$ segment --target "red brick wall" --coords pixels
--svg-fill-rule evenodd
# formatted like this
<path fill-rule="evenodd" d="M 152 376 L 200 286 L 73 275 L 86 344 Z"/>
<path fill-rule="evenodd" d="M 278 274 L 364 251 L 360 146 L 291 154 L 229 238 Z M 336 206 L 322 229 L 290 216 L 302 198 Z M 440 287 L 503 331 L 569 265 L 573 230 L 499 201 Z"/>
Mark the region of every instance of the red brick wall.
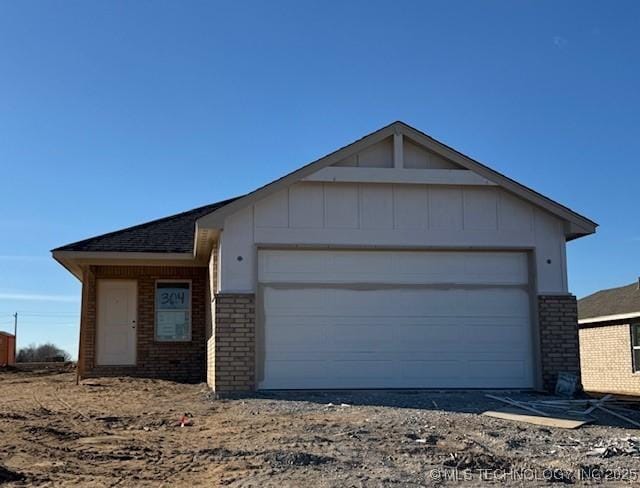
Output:
<path fill-rule="evenodd" d="M 121 266 L 91 266 L 85 273 L 83 288 L 83 307 L 81 325 L 81 343 L 79 359 L 81 376 L 126 375 L 158 378 L 188 382 L 199 382 L 205 379 L 206 359 L 205 355 L 206 337 L 208 283 L 206 267 Z M 100 279 L 121 279 L 136 280 L 138 289 L 137 352 L 137 365 L 132 367 L 96 366 L 97 281 Z M 191 319 L 192 333 L 191 342 L 156 342 L 154 338 L 155 316 L 155 282 L 160 279 L 191 279 L 192 287 Z"/>

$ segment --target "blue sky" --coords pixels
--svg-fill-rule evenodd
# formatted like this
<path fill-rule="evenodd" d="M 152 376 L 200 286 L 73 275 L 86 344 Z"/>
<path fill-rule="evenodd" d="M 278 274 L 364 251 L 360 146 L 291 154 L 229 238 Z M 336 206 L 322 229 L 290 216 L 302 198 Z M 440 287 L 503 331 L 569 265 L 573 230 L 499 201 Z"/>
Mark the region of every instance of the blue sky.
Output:
<path fill-rule="evenodd" d="M 244 193 L 397 119 L 406 122 L 600 223 L 598 234 L 568 244 L 570 288 L 577 296 L 633 281 L 640 272 L 640 221 L 636 204 L 640 167 L 640 2 L 538 1 L 289 1 L 256 2 L 66 1 L 0 2 L 0 329 L 12 330 L 12 312 L 20 311 L 20 345 L 52 339 L 76 355 L 80 290 L 79 282 L 49 257 L 49 248 Z"/>

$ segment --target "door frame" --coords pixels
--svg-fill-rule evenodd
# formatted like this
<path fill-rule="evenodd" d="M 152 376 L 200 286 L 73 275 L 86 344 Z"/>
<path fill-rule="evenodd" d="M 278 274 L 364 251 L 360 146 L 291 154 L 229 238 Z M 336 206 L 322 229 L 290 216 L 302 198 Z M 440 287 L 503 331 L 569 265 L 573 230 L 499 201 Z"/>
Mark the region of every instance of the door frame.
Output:
<path fill-rule="evenodd" d="M 134 279 L 96 279 L 96 323 L 95 346 L 95 359 L 97 367 L 136 367 L 137 365 L 138 321 L 138 282 Z M 135 305 L 134 309 L 135 313 L 135 333 L 133 336 L 133 363 L 115 364 L 100 364 L 100 333 L 101 323 L 100 307 L 101 285 L 106 283 L 116 283 L 121 284 L 126 283 L 132 286 Z"/>

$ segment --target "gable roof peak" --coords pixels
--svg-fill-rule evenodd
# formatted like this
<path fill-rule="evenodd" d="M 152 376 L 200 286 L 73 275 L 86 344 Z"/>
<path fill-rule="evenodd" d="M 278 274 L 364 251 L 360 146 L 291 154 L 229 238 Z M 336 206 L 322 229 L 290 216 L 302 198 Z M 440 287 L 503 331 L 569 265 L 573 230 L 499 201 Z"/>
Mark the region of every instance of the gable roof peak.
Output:
<path fill-rule="evenodd" d="M 280 178 L 249 193 L 227 206 L 198 219 L 198 225 L 204 227 L 222 227 L 225 217 L 245 206 L 251 204 L 255 201 L 298 181 L 325 167 L 330 166 L 363 150 L 389 137 L 397 130 L 416 143 L 452 162 L 479 175 L 521 198 L 528 201 L 567 222 L 566 240 L 569 240 L 594 233 L 598 224 L 584 216 L 520 183 L 494 170 L 480 162 L 435 139 L 401 120 L 395 120 L 389 124 Z"/>

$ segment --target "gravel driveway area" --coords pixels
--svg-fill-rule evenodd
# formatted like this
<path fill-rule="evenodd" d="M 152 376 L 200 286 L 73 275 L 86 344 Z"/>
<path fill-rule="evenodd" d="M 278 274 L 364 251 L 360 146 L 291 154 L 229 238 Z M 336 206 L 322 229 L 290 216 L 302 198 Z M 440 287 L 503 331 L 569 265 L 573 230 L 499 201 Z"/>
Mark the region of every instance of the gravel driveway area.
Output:
<path fill-rule="evenodd" d="M 485 486 L 489 484 L 513 486 L 537 486 L 558 483 L 581 485 L 637 485 L 640 479 L 640 432 L 622 425 L 617 419 L 602 417 L 599 423 L 570 431 L 480 416 L 483 411 L 503 407 L 499 402 L 485 398 L 485 392 L 385 391 L 321 392 L 274 392 L 216 400 L 205 385 L 187 385 L 158 380 L 123 378 L 85 380 L 76 386 L 73 373 L 55 374 L 0 372 L 0 482 L 13 486 L 269 486 L 290 487 L 397 486 Z M 537 395 L 522 393 L 508 393 L 512 398 L 531 399 Z M 179 427 L 186 418 L 191 426 Z"/>

